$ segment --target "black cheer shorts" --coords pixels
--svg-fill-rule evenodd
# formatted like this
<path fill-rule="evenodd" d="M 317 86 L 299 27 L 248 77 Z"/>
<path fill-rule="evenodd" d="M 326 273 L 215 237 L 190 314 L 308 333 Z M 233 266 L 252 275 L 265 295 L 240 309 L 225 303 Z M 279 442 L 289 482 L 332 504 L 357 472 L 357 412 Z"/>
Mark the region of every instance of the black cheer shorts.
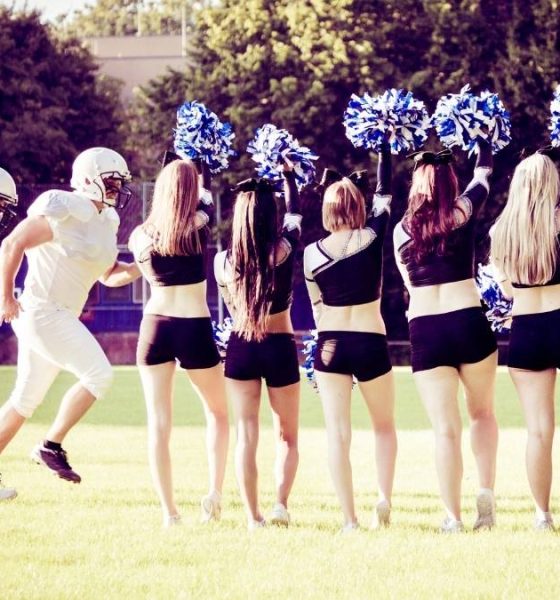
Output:
<path fill-rule="evenodd" d="M 185 318 L 145 314 L 141 322 L 137 348 L 137 364 L 151 366 L 177 360 L 183 369 L 200 369 L 213 367 L 221 361 L 214 339 L 211 320 L 209 317 L 191 318 Z"/>
<path fill-rule="evenodd" d="M 409 328 L 411 348 L 411 363 L 413 372 L 431 369 L 442 366 L 450 366 L 458 369 L 462 364 L 477 363 L 492 354 L 497 348 L 497 342 L 482 309 L 478 307 L 473 307 L 441 314 L 416 317 L 409 322 Z"/>
<path fill-rule="evenodd" d="M 270 333 L 261 341 L 248 341 L 240 337 L 238 333 L 232 332 L 228 342 L 225 363 L 225 376 L 232 379 L 246 381 L 264 378 L 268 387 L 282 387 L 297 383 L 300 379 L 297 349 L 293 333 Z"/>
<path fill-rule="evenodd" d="M 323 331 L 318 333 L 318 340 L 315 354 L 314 369 L 320 372 L 335 373 L 355 376 L 359 382 L 365 382 L 385 374 L 392 369 L 387 343 L 386 336 L 378 333 L 357 332 L 349 331 Z"/>
<path fill-rule="evenodd" d="M 510 367 L 533 371 L 540 371 L 552 368 L 560 368 L 560 310 L 541 313 L 514 316 L 512 320 L 508 352 L 508 366 Z"/>

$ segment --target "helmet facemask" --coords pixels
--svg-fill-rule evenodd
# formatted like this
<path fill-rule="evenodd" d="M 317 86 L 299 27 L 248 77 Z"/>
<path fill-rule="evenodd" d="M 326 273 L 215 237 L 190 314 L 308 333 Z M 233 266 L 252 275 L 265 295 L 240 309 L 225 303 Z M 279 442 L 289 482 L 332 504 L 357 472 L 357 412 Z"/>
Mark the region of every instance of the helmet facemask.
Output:
<path fill-rule="evenodd" d="M 4 194 L 0 193 L 0 235 L 10 228 L 17 216 L 15 208 L 18 203 L 18 199 Z"/>
<path fill-rule="evenodd" d="M 126 185 L 130 180 L 130 177 L 123 176 L 119 171 L 101 173 L 99 177 L 101 184 L 94 181 L 99 187 L 102 193 L 102 202 L 107 205 L 116 209 L 123 209 L 127 204 L 133 193 L 131 188 Z"/>

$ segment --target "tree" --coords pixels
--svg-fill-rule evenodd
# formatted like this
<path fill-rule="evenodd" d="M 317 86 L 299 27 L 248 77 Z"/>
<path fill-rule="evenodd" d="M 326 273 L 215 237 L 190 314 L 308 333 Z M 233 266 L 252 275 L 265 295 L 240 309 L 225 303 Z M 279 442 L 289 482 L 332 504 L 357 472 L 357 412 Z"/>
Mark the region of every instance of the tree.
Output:
<path fill-rule="evenodd" d="M 191 30 L 194 12 L 210 2 L 187 0 L 96 0 L 87 4 L 85 8 L 74 13 L 70 19 L 61 19 L 60 25 L 67 33 L 82 37 L 112 36 L 181 34 L 183 17 L 185 17 L 185 25 Z"/>
<path fill-rule="evenodd" d="M 390 87 L 408 87 L 433 110 L 439 97 L 470 83 L 475 93 L 487 88 L 499 93 L 511 115 L 513 143 L 497 156 L 490 200 L 485 208 L 479 242 L 486 238 L 487 230 L 504 203 L 510 175 L 522 146 L 536 147 L 546 143 L 550 101 L 554 84 L 560 81 L 560 65 L 557 59 L 560 46 L 560 13 L 557 0 L 506 0 L 492 3 L 479 0 L 329 0 L 226 0 L 197 14 L 192 44 L 194 65 L 183 74 L 170 73 L 145 88 L 134 109 L 135 134 L 141 142 L 139 147 L 163 150 L 175 121 L 174 111 L 185 99 L 202 101 L 217 114 L 234 125 L 240 157 L 223 177 L 228 182 L 252 174 L 254 166 L 244 150 L 257 127 L 269 121 L 292 132 L 300 141 L 320 153 L 319 167 L 333 166 L 344 172 L 365 166 L 374 171 L 368 153 L 353 148 L 343 135 L 342 116 L 351 93 L 379 93 Z M 383 305 L 390 336 L 406 336 L 401 281 L 392 258 L 390 238 L 386 244 Z M 402 216 L 406 202 L 410 168 L 403 159 L 395 161 L 393 222 Z M 319 203 L 308 190 L 304 200 L 307 234 L 313 222 L 312 237 L 319 235 Z M 458 171 L 464 183 L 472 174 L 472 161 L 456 151 Z M 479 243 L 479 260 L 485 260 L 485 244 Z M 433 134 L 428 146 L 440 146 Z"/>
<path fill-rule="evenodd" d="M 8 9 L 0 9 L 0 118 L 0 160 L 3 167 L 7 168 L 18 182 L 33 183 L 50 183 L 68 180 L 72 161 L 78 152 L 90 146 L 105 145 L 119 149 L 121 140 L 118 130 L 121 122 L 120 107 L 114 81 L 98 77 L 97 67 L 88 51 L 75 39 L 58 39 L 48 26 L 42 24 L 38 12 L 13 14 Z"/>

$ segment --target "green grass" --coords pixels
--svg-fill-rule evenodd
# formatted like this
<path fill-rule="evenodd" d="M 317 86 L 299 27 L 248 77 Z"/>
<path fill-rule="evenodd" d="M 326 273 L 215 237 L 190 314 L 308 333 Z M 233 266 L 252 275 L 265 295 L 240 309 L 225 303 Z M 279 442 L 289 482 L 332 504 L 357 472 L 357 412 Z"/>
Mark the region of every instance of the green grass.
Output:
<path fill-rule="evenodd" d="M 202 411 L 182 377 L 177 380 L 176 423 L 172 440 L 176 491 L 185 524 L 168 532 L 161 529 L 159 507 L 151 485 L 146 459 L 145 418 L 138 377 L 134 369 L 121 368 L 110 396 L 98 403 L 68 437 L 66 445 L 73 464 L 84 478 L 78 487 L 57 479 L 26 459 L 30 448 L 41 438 L 56 409 L 60 394 L 71 380 L 61 376 L 44 404 L 0 458 L 0 466 L 8 483 L 18 484 L 19 497 L 13 502 L 0 504 L 0 599 L 214 599 L 249 599 L 490 598 L 560 598 L 558 567 L 559 536 L 534 533 L 531 529 L 532 507 L 523 462 L 525 436 L 516 398 L 506 374 L 499 374 L 497 402 L 501 431 L 497 484 L 499 528 L 490 533 L 443 536 L 435 533 L 442 516 L 433 461 L 433 439 L 408 372 L 397 372 L 399 445 L 392 528 L 377 533 L 366 529 L 352 536 L 337 536 L 341 518 L 326 464 L 326 443 L 318 397 L 303 385 L 300 466 L 291 499 L 292 527 L 287 531 L 269 529 L 247 534 L 230 458 L 226 479 L 223 522 L 208 528 L 198 524 L 198 500 L 205 493 L 206 473 Z M 373 458 L 373 439 L 362 403 L 354 401 L 355 421 L 352 455 L 358 514 L 364 526 L 369 522 L 375 500 L 375 468 Z M 259 447 L 260 499 L 266 512 L 275 498 L 272 471 L 274 451 L 268 412 L 263 410 L 264 427 Z M 464 522 L 470 527 L 473 521 L 476 471 L 465 433 Z M 6 398 L 14 378 L 13 369 L 0 369 L 0 398 Z M 558 497 L 555 481 L 555 505 Z"/>
<path fill-rule="evenodd" d="M 94 425 L 143 426 L 146 421 L 140 380 L 135 367 L 116 367 L 116 384 L 103 400 L 95 404 L 82 422 Z M 428 429 L 430 425 L 417 393 L 409 370 L 398 368 L 395 372 L 397 396 L 396 403 L 396 423 L 400 430 Z M 501 369 L 497 376 L 496 397 L 496 412 L 500 427 L 523 427 L 524 423 L 515 391 L 508 374 Z M 174 416 L 176 425 L 200 426 L 204 424 L 204 417 L 200 403 L 192 391 L 185 375 L 179 372 L 176 377 Z M 323 428 L 323 421 L 320 398 L 306 381 L 302 380 L 302 392 L 300 422 L 302 428 Z M 60 397 L 75 379 L 70 374 L 64 373 L 57 378 L 46 399 L 33 416 L 32 422 L 46 424 L 51 422 L 57 409 Z M 370 423 L 368 414 L 359 392 L 355 389 L 352 409 L 354 428 L 369 429 Z M 0 399 L 7 398 L 15 379 L 15 368 L 0 366 Z M 266 401 L 262 405 L 262 419 L 264 424 L 271 424 L 270 410 Z M 560 410 L 560 389 L 557 390 L 556 405 Z M 462 405 L 465 424 L 467 423 L 466 414 Z"/>

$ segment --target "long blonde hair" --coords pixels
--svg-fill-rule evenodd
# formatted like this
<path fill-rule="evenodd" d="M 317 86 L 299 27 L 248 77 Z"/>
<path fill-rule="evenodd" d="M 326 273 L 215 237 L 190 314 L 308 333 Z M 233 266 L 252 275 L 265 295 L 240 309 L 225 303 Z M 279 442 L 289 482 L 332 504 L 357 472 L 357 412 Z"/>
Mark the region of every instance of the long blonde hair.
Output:
<path fill-rule="evenodd" d="M 143 226 L 146 233 L 152 237 L 154 250 L 163 256 L 180 255 L 189 255 L 201 253 L 201 243 L 195 223 L 195 216 L 199 199 L 199 180 L 197 170 L 193 162 L 187 159 L 173 161 L 163 168 L 156 179 L 152 204 L 150 212 Z"/>
<path fill-rule="evenodd" d="M 541 154 L 533 154 L 519 163 L 513 175 L 505 208 L 495 224 L 492 236 L 491 252 L 494 263 L 511 282 L 529 285 L 542 285 L 550 281 L 556 269 L 557 257 L 557 238 L 556 209 L 560 188 L 560 180 L 557 169 L 550 158 Z"/>
<path fill-rule="evenodd" d="M 234 303 L 236 307 L 235 330 L 247 340 L 262 340 L 266 333 L 275 284 L 274 261 L 274 250 L 276 246 L 278 234 L 277 225 L 277 207 L 271 189 L 266 184 L 260 184 L 254 191 L 243 191 L 238 194 L 235 204 L 232 225 L 232 236 L 228 255 L 234 275 Z"/>

